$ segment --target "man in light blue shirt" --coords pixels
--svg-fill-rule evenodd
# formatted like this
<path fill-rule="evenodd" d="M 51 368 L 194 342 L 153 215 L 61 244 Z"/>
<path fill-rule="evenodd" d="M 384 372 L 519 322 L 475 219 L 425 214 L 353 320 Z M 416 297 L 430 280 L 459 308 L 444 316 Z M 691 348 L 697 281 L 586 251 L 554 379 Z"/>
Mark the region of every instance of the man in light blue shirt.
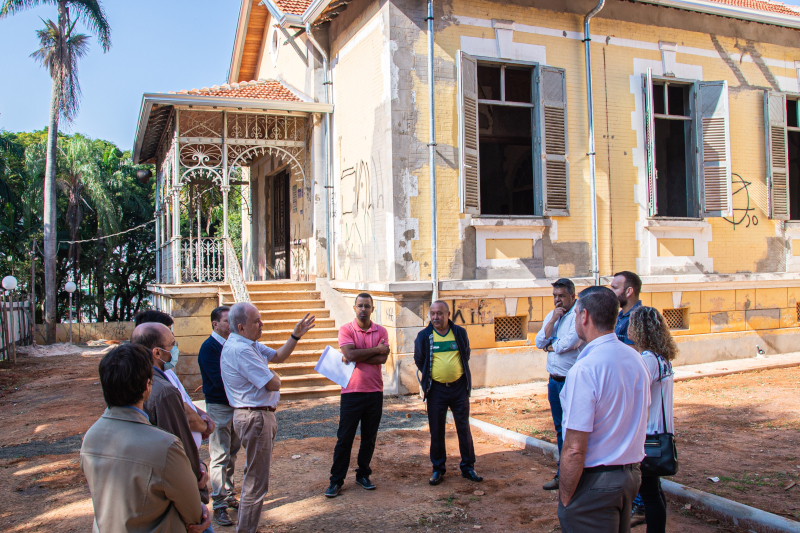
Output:
<path fill-rule="evenodd" d="M 548 398 L 556 432 L 558 449 L 560 454 L 563 442 L 561 427 L 563 414 L 559 395 L 564 385 L 567 373 L 574 364 L 580 352 L 582 342 L 575 331 L 575 304 L 576 300 L 574 283 L 570 279 L 562 278 L 552 284 L 553 288 L 554 308 L 545 318 L 544 325 L 536 335 L 535 342 L 537 347 L 547 352 L 547 370 L 550 375 L 548 385 Z M 543 490 L 557 490 L 559 486 L 559 473 L 557 472 L 554 478 L 543 485 Z"/>

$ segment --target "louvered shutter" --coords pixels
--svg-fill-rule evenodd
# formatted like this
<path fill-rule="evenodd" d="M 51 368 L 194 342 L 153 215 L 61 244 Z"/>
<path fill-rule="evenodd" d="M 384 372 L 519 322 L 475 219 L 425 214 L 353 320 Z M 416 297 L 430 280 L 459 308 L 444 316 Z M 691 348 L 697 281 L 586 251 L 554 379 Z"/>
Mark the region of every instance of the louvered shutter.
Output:
<path fill-rule="evenodd" d="M 537 77 L 538 103 L 538 154 L 541 162 L 540 173 L 542 186 L 543 214 L 551 216 L 569 216 L 569 179 L 568 146 L 565 70 L 547 66 L 541 66 Z"/>
<path fill-rule="evenodd" d="M 644 118 L 645 154 L 647 184 L 647 217 L 655 217 L 657 214 L 657 194 L 655 156 L 655 145 L 653 99 L 652 71 L 649 67 L 643 79 Z"/>
<path fill-rule="evenodd" d="M 459 137 L 460 159 L 460 192 L 462 212 L 473 214 L 480 214 L 480 194 L 478 112 L 477 59 L 459 50 L 457 54 L 457 62 L 459 70 L 458 84 L 459 94 Z"/>
<path fill-rule="evenodd" d="M 764 91 L 767 170 L 767 180 L 769 195 L 769 210 L 770 218 L 778 220 L 789 220 L 790 216 L 788 198 L 789 198 L 787 141 L 786 96 L 781 93 Z"/>
<path fill-rule="evenodd" d="M 699 171 L 702 217 L 719 217 L 732 215 L 731 166 L 729 126 L 729 106 L 727 80 L 715 82 L 699 82 L 697 94 L 698 167 Z"/>

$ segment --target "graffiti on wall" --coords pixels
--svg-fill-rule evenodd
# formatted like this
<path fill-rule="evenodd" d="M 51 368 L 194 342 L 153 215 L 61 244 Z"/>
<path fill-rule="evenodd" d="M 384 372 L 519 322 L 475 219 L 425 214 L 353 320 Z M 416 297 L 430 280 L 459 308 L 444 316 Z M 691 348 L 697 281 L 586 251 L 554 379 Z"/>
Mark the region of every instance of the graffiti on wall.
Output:
<path fill-rule="evenodd" d="M 753 226 L 757 226 L 759 222 L 758 217 L 751 213 L 756 210 L 751 204 L 749 188 L 753 183 L 745 180 L 737 173 L 732 173 L 732 203 L 742 205 L 745 207 L 733 207 L 733 214 L 732 218 L 723 217 L 723 220 L 732 224 L 735 230 L 737 226 L 744 225 L 744 229 Z"/>

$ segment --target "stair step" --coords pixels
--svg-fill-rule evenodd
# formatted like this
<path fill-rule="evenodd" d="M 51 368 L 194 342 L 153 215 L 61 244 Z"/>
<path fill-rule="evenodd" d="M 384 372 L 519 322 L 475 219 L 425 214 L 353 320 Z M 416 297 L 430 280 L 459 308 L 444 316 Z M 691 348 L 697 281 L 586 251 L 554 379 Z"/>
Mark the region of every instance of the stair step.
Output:
<path fill-rule="evenodd" d="M 315 365 L 321 356 L 322 350 L 312 349 L 295 349 L 286 361 L 293 363 L 298 363 L 313 362 Z M 335 348 L 338 346 L 334 343 L 330 345 Z M 280 365 L 276 365 L 276 369 L 280 367 Z"/>
<path fill-rule="evenodd" d="M 315 372 L 311 374 L 293 375 L 281 376 L 281 387 L 286 386 L 289 388 L 314 388 L 332 384 L 334 383 L 321 374 Z"/>
<path fill-rule="evenodd" d="M 261 311 L 262 321 L 290 321 L 294 324 L 302 318 L 308 313 L 313 314 L 319 322 L 320 319 L 328 319 L 330 316 L 330 311 L 322 308 L 316 309 L 286 309 Z"/>
<path fill-rule="evenodd" d="M 275 311 L 280 310 L 293 311 L 299 309 L 306 310 L 307 313 L 313 309 L 324 309 L 326 303 L 322 300 L 291 300 L 259 301 L 253 300 L 251 303 L 261 311 Z M 232 305 L 236 303 L 231 300 L 223 300 L 223 305 Z"/>
<path fill-rule="evenodd" d="M 290 300 L 294 301 L 315 300 L 320 300 L 320 293 L 315 291 L 250 291 L 249 294 L 251 302 L 274 301 L 283 301 Z M 223 294 L 225 299 L 232 299 L 232 295 Z"/>
<path fill-rule="evenodd" d="M 330 345 L 334 347 L 338 346 L 338 339 L 313 339 L 309 340 L 303 339 L 297 343 L 297 347 L 301 350 L 306 351 L 316 351 L 318 357 L 322 352 L 326 346 Z M 271 348 L 276 350 L 285 344 L 285 340 L 279 341 L 259 341 L 263 344 Z"/>
<path fill-rule="evenodd" d="M 263 281 L 259 282 L 247 282 L 246 284 L 249 292 L 258 291 L 269 291 L 273 290 L 278 291 L 302 291 L 300 290 L 309 291 L 316 290 L 316 282 L 281 281 Z"/>
<path fill-rule="evenodd" d="M 302 338 L 300 342 L 304 340 L 319 339 L 329 340 L 338 338 L 338 329 L 334 328 L 327 328 L 315 327 L 307 332 Z M 265 328 L 262 332 L 260 340 L 267 342 L 271 341 L 280 342 L 285 342 L 292 333 L 293 329 L 272 329 L 272 330 Z"/>
<path fill-rule="evenodd" d="M 339 395 L 341 391 L 341 387 L 335 384 L 315 387 L 313 388 L 294 387 L 281 389 L 281 399 L 286 401 L 327 397 Z"/>
<path fill-rule="evenodd" d="M 264 332 L 269 332 L 278 331 L 278 330 L 291 332 L 296 324 L 305 315 L 303 314 L 296 319 L 276 320 L 265 320 L 262 315 L 262 321 L 264 325 Z M 330 318 L 322 318 L 317 316 L 315 322 L 315 328 L 310 331 L 333 328 L 337 331 L 335 328 L 335 321 Z"/>
<path fill-rule="evenodd" d="M 315 373 L 314 367 L 315 369 L 316 361 L 308 361 L 304 362 L 300 362 L 282 363 L 269 366 L 273 370 L 281 377 L 288 376 L 310 374 Z"/>

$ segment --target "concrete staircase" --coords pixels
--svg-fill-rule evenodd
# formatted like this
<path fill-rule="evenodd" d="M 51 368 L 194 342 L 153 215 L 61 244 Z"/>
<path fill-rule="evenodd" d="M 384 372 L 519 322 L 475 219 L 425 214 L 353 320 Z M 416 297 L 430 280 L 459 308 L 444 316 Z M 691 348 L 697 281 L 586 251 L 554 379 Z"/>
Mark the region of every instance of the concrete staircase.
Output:
<path fill-rule="evenodd" d="M 289 337 L 296 323 L 308 312 L 316 316 L 315 326 L 298 343 L 291 356 L 283 363 L 269 365 L 281 378 L 281 400 L 289 400 L 322 397 L 340 394 L 341 387 L 314 371 L 314 367 L 325 347 L 329 345 L 338 349 L 338 331 L 333 320 L 313 282 L 277 281 L 248 282 L 247 285 L 252 303 L 260 310 L 264 326 L 260 343 L 276 350 L 282 346 Z M 223 303 L 230 306 L 233 302 L 233 294 L 223 292 Z"/>

